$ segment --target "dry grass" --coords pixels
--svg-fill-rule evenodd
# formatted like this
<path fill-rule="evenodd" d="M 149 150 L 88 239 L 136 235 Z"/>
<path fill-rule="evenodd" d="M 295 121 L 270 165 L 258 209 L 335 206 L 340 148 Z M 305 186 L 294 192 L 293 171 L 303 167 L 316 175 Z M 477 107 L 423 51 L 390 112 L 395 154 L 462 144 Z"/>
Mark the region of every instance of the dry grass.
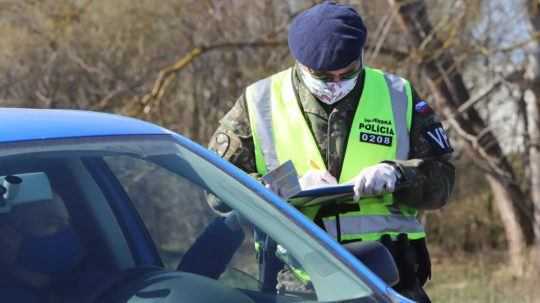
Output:
<path fill-rule="evenodd" d="M 523 277 L 518 278 L 512 275 L 505 263 L 504 255 L 499 252 L 486 252 L 473 255 L 465 255 L 446 257 L 440 253 L 434 253 L 433 261 L 433 279 L 427 284 L 427 290 L 431 297 L 433 302 L 442 303 L 472 302 L 477 303 L 496 303 L 501 302 L 524 303 L 531 303 L 540 302 L 540 289 L 537 285 L 540 281 L 540 276 L 537 270 L 530 268 L 528 273 Z"/>

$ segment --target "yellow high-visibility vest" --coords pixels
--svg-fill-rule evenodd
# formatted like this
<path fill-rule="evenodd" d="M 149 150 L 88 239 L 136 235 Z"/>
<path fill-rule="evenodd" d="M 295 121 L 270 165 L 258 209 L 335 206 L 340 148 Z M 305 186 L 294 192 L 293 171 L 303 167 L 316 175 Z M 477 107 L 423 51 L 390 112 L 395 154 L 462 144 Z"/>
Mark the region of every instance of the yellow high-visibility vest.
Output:
<path fill-rule="evenodd" d="M 361 170 L 385 160 L 407 159 L 409 151 L 409 137 L 413 108 L 411 86 L 407 80 L 378 70 L 366 67 L 363 91 L 353 121 L 349 135 L 341 174 L 338 179 L 338 183 L 346 183 L 359 174 Z M 262 175 L 287 161 L 291 159 L 300 177 L 310 169 L 310 161 L 315 162 L 321 169 L 326 167 L 315 141 L 299 105 L 292 83 L 292 69 L 287 69 L 268 78 L 259 81 L 246 88 L 246 99 L 254 142 L 257 171 Z M 401 233 L 406 233 L 411 240 L 425 237 L 424 228 L 416 219 L 417 211 L 413 208 L 394 204 L 393 194 L 387 194 L 381 197 L 360 199 L 360 210 L 340 213 L 340 238 L 347 241 L 354 240 L 378 240 L 384 233 L 394 237 Z M 337 238 L 337 230 L 334 217 L 323 218 L 325 230 L 330 234 Z M 300 210 L 313 220 L 320 208 L 315 206 Z"/>

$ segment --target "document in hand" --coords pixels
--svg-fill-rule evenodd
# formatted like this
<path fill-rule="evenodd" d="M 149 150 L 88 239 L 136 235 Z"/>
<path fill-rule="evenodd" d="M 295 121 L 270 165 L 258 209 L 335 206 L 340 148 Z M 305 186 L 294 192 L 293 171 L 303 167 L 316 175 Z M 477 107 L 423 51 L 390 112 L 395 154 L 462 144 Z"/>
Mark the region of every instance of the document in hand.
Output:
<path fill-rule="evenodd" d="M 298 175 L 292 161 L 288 160 L 276 168 L 265 175 L 261 179 L 265 185 L 270 185 L 271 190 L 286 199 L 293 196 L 297 195 L 301 190 L 300 185 L 298 179 Z"/>
<path fill-rule="evenodd" d="M 287 161 L 265 175 L 261 178 L 264 184 L 270 185 L 271 189 L 294 206 L 301 208 L 315 205 L 319 205 L 332 202 L 352 202 L 354 193 L 352 184 L 330 185 L 321 185 L 318 187 L 302 190 L 298 181 L 298 175 L 292 161 Z"/>

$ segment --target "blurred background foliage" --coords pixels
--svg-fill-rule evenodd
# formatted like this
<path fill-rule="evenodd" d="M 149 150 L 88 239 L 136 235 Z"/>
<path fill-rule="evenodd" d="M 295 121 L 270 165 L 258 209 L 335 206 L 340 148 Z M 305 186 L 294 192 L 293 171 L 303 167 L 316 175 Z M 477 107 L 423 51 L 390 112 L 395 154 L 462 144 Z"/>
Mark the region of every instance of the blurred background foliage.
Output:
<path fill-rule="evenodd" d="M 430 245 L 434 255 L 434 279 L 429 287 L 439 302 L 500 302 L 513 296 L 515 302 L 533 302 L 538 293 L 529 281 L 537 281 L 537 249 L 540 237 L 540 199 L 538 115 L 540 72 L 538 39 L 540 1 L 534 0 L 456 0 L 391 0 L 383 1 L 352 0 L 339 2 L 354 5 L 364 18 L 369 31 L 365 57 L 367 64 L 406 77 L 441 115 L 454 142 L 457 171 L 456 188 L 451 202 L 445 209 L 421 214 L 428 228 Z M 310 0 L 136 0 L 0 0 L 0 106 L 48 108 L 73 108 L 119 113 L 148 120 L 180 132 L 205 146 L 221 118 L 248 84 L 290 66 L 293 62 L 286 47 L 287 25 L 298 12 L 320 1 Z"/>

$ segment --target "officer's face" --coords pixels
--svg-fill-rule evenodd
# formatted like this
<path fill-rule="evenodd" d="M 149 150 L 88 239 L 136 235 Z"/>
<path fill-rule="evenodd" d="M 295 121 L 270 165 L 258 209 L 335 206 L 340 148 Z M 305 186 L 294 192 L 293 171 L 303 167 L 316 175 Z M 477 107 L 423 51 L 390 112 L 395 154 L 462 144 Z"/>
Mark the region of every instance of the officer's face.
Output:
<path fill-rule="evenodd" d="M 319 71 L 315 70 L 305 67 L 305 68 L 310 74 L 314 78 L 326 82 L 337 82 L 351 79 L 355 77 L 362 71 L 363 67 L 362 61 L 362 57 L 359 59 L 354 61 L 344 68 L 332 71 Z"/>

